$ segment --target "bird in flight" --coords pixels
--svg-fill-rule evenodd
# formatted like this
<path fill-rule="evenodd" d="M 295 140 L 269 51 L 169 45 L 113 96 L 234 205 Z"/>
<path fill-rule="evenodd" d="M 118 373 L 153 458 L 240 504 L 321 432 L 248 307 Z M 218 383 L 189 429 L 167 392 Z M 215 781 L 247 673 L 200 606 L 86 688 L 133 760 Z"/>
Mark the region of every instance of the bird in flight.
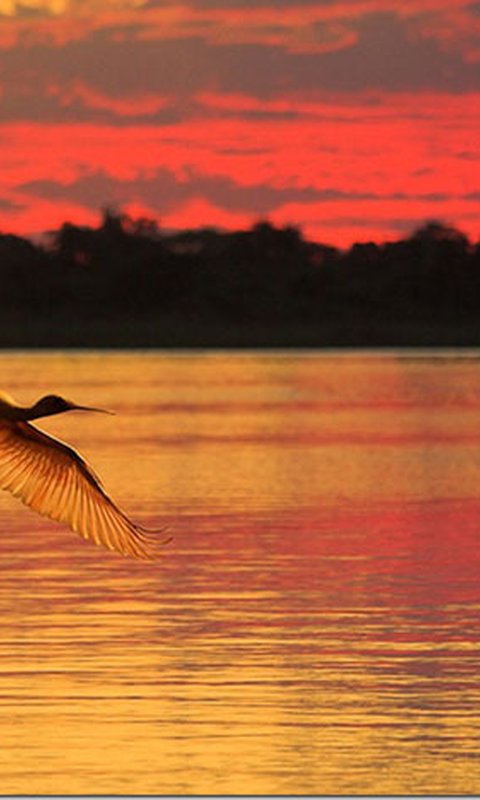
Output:
<path fill-rule="evenodd" d="M 0 393 L 0 488 L 9 491 L 37 512 L 67 525 L 86 539 L 127 556 L 152 559 L 158 554 L 158 546 L 170 540 L 159 540 L 156 531 L 149 531 L 134 523 L 119 509 L 106 492 L 99 478 L 77 451 L 31 424 L 30 420 L 75 410 L 109 412 L 76 404 L 56 395 L 45 395 L 30 407 L 21 407 L 7 393 Z"/>

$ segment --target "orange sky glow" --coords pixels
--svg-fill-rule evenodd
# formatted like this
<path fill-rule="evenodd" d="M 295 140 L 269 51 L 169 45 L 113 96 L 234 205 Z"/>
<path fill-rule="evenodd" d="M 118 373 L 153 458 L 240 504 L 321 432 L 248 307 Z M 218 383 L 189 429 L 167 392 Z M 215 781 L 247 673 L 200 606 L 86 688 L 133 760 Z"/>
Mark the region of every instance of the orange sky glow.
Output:
<path fill-rule="evenodd" d="M 480 126 L 480 3 L 469 0 L 338 0 L 257 2 L 253 8 L 246 0 L 195 0 L 182 4 L 159 0 L 0 0 L 0 230 L 28 235 L 51 229 L 67 220 L 80 224 L 97 224 L 101 207 L 110 206 L 157 219 L 164 228 L 200 227 L 241 228 L 266 217 L 278 224 L 297 224 L 308 237 L 344 247 L 356 241 L 396 239 L 434 218 L 457 226 L 475 242 L 479 235 L 480 179 L 478 141 Z"/>

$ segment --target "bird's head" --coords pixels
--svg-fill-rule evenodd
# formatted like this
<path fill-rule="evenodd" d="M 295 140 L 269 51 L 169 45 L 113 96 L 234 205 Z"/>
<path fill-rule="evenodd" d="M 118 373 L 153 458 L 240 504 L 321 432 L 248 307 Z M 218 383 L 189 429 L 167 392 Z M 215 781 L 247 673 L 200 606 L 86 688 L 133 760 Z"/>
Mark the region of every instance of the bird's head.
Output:
<path fill-rule="evenodd" d="M 41 398 L 34 406 L 32 410 L 34 415 L 32 418 L 54 415 L 68 411 L 78 410 L 89 411 L 93 411 L 103 413 L 114 413 L 103 409 L 79 405 L 57 395 L 48 395 Z"/>

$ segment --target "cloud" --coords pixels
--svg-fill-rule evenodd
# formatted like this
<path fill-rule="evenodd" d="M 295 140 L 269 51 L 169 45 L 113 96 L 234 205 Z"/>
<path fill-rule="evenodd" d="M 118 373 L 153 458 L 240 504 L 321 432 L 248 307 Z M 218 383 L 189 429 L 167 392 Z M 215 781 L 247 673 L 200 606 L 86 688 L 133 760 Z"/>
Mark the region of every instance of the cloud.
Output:
<path fill-rule="evenodd" d="M 261 1 L 253 4 L 248 0 L 205 0 L 183 4 L 174 0 L 150 3 L 140 0 L 29 0 L 22 4 L 13 0 L 0 0 L 9 14 L 0 29 L 0 46 L 48 43 L 58 46 L 89 38 L 100 31 L 116 42 L 133 40 L 162 42 L 197 38 L 209 45 L 247 45 L 276 46 L 290 53 L 319 53 L 345 49 L 354 44 L 358 36 L 358 25 L 370 16 L 386 15 L 397 19 L 409 36 L 416 33 L 438 40 L 443 47 L 446 43 L 462 52 L 470 39 L 470 50 L 479 34 L 477 4 L 467 0 L 458 0 L 452 5 L 451 0 L 360 0 L 304 0 L 298 3 L 294 0 Z"/>
<path fill-rule="evenodd" d="M 115 16 L 83 37 L 64 43 L 47 41 L 37 23 L 28 37 L 4 49 L 0 71 L 0 79 L 7 88 L 1 111 L 3 119 L 28 118 L 28 108 L 33 103 L 32 115 L 48 119 L 74 119 L 87 118 L 83 110 L 112 112 L 112 118 L 123 116 L 115 105 L 126 96 L 132 108 L 137 95 L 138 118 L 142 117 L 142 102 L 146 118 L 151 117 L 155 97 L 175 99 L 177 107 L 186 106 L 189 98 L 202 91 L 245 94 L 266 100 L 289 93 L 315 94 L 321 91 L 354 92 L 366 90 L 464 92 L 480 89 L 480 73 L 467 46 L 465 56 L 442 37 L 438 22 L 447 16 L 427 14 L 413 22 L 391 12 L 364 12 L 350 18 L 340 16 L 345 5 L 332 3 L 327 7 L 338 15 L 332 20 L 310 18 L 313 8 L 318 15 L 324 6 L 301 7 L 297 42 L 284 40 L 282 30 L 291 37 L 296 25 L 276 14 L 277 24 L 267 16 L 264 20 L 247 12 L 244 24 L 250 33 L 241 32 L 224 11 L 205 23 L 205 29 L 194 27 L 195 18 L 175 7 L 165 8 L 165 26 L 145 28 L 141 9 L 130 25 L 114 25 Z M 54 22 L 81 31 L 84 20 L 73 26 L 73 19 L 63 17 Z M 77 102 L 65 103 L 69 95 Z M 58 87 L 52 96 L 52 86 Z"/>
<path fill-rule="evenodd" d="M 95 90 L 78 79 L 69 87 L 62 88 L 55 85 L 49 86 L 49 95 L 58 98 L 61 106 L 70 107 L 80 104 L 86 109 L 105 111 L 117 116 L 131 118 L 148 118 L 156 116 L 168 106 L 168 99 L 155 94 L 138 94 L 131 96 L 114 97 L 105 95 Z"/>
<path fill-rule="evenodd" d="M 199 111 L 195 117 L 165 125 L 133 123 L 129 116 L 121 127 L 103 124 L 11 124 L 0 127 L 0 196 L 16 203 L 52 209 L 73 204 L 81 220 L 106 203 L 143 204 L 154 215 L 174 214 L 197 198 L 250 220 L 252 215 L 267 215 L 294 206 L 298 215 L 294 221 L 316 230 L 327 206 L 345 207 L 345 219 L 355 204 L 366 220 L 376 218 L 392 202 L 391 216 L 411 218 L 414 207 L 427 216 L 448 215 L 449 208 L 459 222 L 475 211 L 475 203 L 467 197 L 478 191 L 478 178 L 471 166 L 479 123 L 480 95 L 424 95 L 420 105 L 414 93 L 327 94 L 315 101 L 287 98 L 265 101 L 243 95 L 201 95 L 196 98 Z M 18 226 L 30 225 L 28 212 L 7 215 Z M 270 118 L 253 119 L 243 112 L 264 106 Z M 276 113 L 293 108 L 297 113 L 279 118 Z M 313 206 L 319 214 L 316 223 L 310 220 Z M 202 102 L 211 103 L 207 113 L 202 115 Z M 302 221 L 301 210 L 307 215 Z"/>
<path fill-rule="evenodd" d="M 419 215 L 444 216 L 473 227 L 478 217 L 474 198 L 479 191 L 473 168 L 479 127 L 480 81 L 475 42 L 480 26 L 479 4 L 464 0 L 330 0 L 261 0 L 254 4 L 241 0 L 191 0 L 186 4 L 137 0 L 24 0 L 5 0 L 0 28 L 0 142 L 0 200 L 4 219 L 21 231 L 38 230 L 43 213 L 43 227 L 52 227 L 64 214 L 81 221 L 92 221 L 99 207 L 110 201 L 178 221 L 212 216 L 212 220 L 251 220 L 252 216 L 272 215 L 279 221 L 300 223 L 311 236 L 328 228 L 331 241 L 355 234 L 357 221 L 363 218 L 368 231 Z"/>
<path fill-rule="evenodd" d="M 308 202 L 319 198 L 319 192 L 312 188 L 298 189 L 278 189 L 267 185 L 257 184 L 242 186 L 227 177 L 205 177 L 192 172 L 185 178 L 180 180 L 170 171 L 163 169 L 148 179 L 141 178 L 133 181 L 118 181 L 101 171 L 69 183 L 62 184 L 51 180 L 43 180 L 27 183 L 17 187 L 20 192 L 31 194 L 52 200 L 71 199 L 92 209 L 97 211 L 99 197 L 103 198 L 102 205 L 115 204 L 123 207 L 133 203 L 142 204 L 159 216 L 198 198 L 227 211 L 241 212 L 261 216 L 266 215 L 287 201 Z M 335 192 L 328 192 L 326 196 L 335 197 Z"/>
<path fill-rule="evenodd" d="M 147 4 L 147 0 L 100 0 L 54 0 L 0 0 L 0 15 L 12 17 L 48 16 L 60 16 L 72 14 L 78 11 L 84 13 L 97 13 L 108 8 L 118 11 L 125 9 L 138 9 Z"/>
<path fill-rule="evenodd" d="M 110 119 L 120 124 L 122 117 L 130 116 L 143 117 L 149 121 L 154 117 L 161 122 L 170 121 L 173 105 L 178 109 L 186 103 L 190 95 L 217 81 L 217 67 L 202 43 L 189 41 L 156 43 L 152 42 L 119 42 L 105 41 L 103 34 L 96 33 L 89 40 L 71 43 L 67 48 L 38 45 L 12 48 L 1 53 L 0 78 L 4 91 L 0 112 L 1 120 L 16 119 L 70 120 L 74 121 Z M 172 102 L 167 110 L 169 98 Z"/>
<path fill-rule="evenodd" d="M 249 213 L 259 216 L 266 216 L 287 204 L 297 203 L 308 204 L 361 204 L 366 208 L 369 203 L 380 203 L 384 206 L 416 202 L 433 207 L 436 203 L 443 204 L 452 198 L 445 192 L 429 192 L 421 194 L 382 191 L 347 191 L 337 187 L 277 188 L 263 184 L 241 185 L 230 178 L 202 176 L 192 172 L 186 177 L 178 178 L 173 172 L 162 168 L 154 176 L 127 181 L 117 180 L 101 170 L 65 183 L 47 179 L 28 182 L 17 187 L 18 191 L 51 200 L 70 199 L 93 210 L 98 210 L 100 196 L 104 205 L 125 206 L 132 202 L 142 204 L 158 214 L 170 212 L 189 201 L 198 198 L 229 211 Z M 478 192 L 471 192 L 458 199 L 472 201 L 478 200 Z"/>
<path fill-rule="evenodd" d="M 0 16 L 8 17 L 35 18 L 41 15 L 55 15 L 64 13 L 68 4 L 63 0 L 0 0 Z"/>
<path fill-rule="evenodd" d="M 418 223 L 433 218 L 475 221 L 478 190 L 454 196 L 446 192 L 391 191 L 377 181 L 369 190 L 353 189 L 347 190 L 338 186 L 297 189 L 293 187 L 277 188 L 264 183 L 243 184 L 225 177 L 214 177 L 185 170 L 183 174 L 162 169 L 150 176 L 127 180 L 116 178 L 102 170 L 63 183 L 46 178 L 16 186 L 18 195 L 28 206 L 28 199 L 55 204 L 72 203 L 88 212 L 88 218 L 92 218 L 100 206 L 110 205 L 159 219 L 167 227 L 192 227 L 198 224 L 228 226 L 227 221 L 243 226 L 260 217 L 268 217 L 279 224 L 298 224 L 311 236 L 330 240 L 342 244 L 357 226 L 358 220 L 363 219 L 363 232 L 357 229 L 356 238 L 365 241 L 366 231 L 389 232 L 408 230 L 412 219 Z M 466 229 L 472 233 L 471 223 Z M 211 219 L 207 213 L 207 209 L 211 210 Z"/>
<path fill-rule="evenodd" d="M 17 212 L 23 208 L 22 204 L 18 202 L 12 201 L 5 197 L 1 197 L 0 200 L 0 210 L 4 212 Z"/>

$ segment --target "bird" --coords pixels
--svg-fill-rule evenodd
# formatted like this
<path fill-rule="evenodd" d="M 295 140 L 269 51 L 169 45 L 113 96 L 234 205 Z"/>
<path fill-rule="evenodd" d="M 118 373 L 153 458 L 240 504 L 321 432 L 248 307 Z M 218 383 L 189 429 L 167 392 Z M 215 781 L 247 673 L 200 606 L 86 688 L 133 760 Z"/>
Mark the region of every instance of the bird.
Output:
<path fill-rule="evenodd" d="M 113 414 L 108 410 L 76 404 L 56 394 L 45 395 L 29 407 L 20 406 L 6 392 L 0 392 L 0 489 L 8 490 L 25 504 L 41 514 L 59 522 L 65 523 L 84 538 L 126 556 L 132 556 L 151 560 L 157 558 L 159 545 L 166 544 L 170 539 L 159 540 L 159 531 L 148 530 L 132 522 L 110 497 L 93 469 L 75 449 L 32 424 L 31 420 L 72 411 L 88 411 Z"/>

